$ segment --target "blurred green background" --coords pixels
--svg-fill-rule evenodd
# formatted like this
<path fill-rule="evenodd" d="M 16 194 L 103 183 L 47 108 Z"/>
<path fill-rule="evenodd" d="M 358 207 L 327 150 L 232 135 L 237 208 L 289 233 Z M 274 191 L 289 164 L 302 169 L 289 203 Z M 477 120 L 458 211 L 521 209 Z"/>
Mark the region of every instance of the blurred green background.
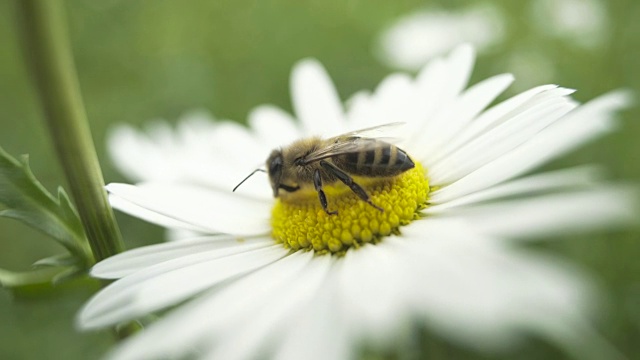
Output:
<path fill-rule="evenodd" d="M 289 72 L 295 61 L 308 56 L 319 58 L 333 78 L 343 99 L 359 89 L 372 88 L 391 70 L 373 55 L 376 37 L 398 17 L 419 9 L 460 11 L 479 2 L 398 0 L 394 1 L 332 0 L 171 1 L 75 0 L 66 2 L 71 40 L 84 99 L 106 181 L 125 181 L 110 163 L 105 150 L 105 135 L 111 125 L 120 122 L 139 124 L 158 117 L 174 121 L 181 113 L 194 108 L 210 109 L 216 117 L 245 121 L 247 113 L 258 104 L 270 103 L 291 110 L 288 90 Z M 471 83 L 506 70 L 516 72 L 516 90 L 550 81 L 580 90 L 574 96 L 582 102 L 615 88 L 630 88 L 640 95 L 640 2 L 632 0 L 600 1 L 608 36 L 592 47 L 578 46 L 579 40 L 548 35 L 532 15 L 532 1 L 502 1 L 490 2 L 505 16 L 503 40 L 480 54 Z M 97 287 L 95 283 L 83 280 L 45 291 L 13 293 L 0 288 L 0 359 L 33 359 L 40 358 L 83 359 L 99 357 L 113 341 L 109 333 L 79 334 L 72 329 L 75 312 Z M 608 232 L 588 238 L 565 238 L 535 245 L 534 251 L 546 251 L 560 254 L 581 266 L 606 291 L 609 303 L 597 325 L 598 330 L 630 359 L 640 355 L 640 231 L 634 230 Z M 26 70 L 16 30 L 14 1 L 1 0 L 0 9 L 0 145 L 13 155 L 29 153 L 34 173 L 50 191 L 65 182 L 43 125 L 42 115 Z M 640 107 L 635 107 L 622 114 L 622 130 L 547 166 L 556 167 L 586 163 L 604 163 L 613 179 L 638 183 L 640 179 Z M 0 267 L 12 270 L 28 270 L 35 260 L 63 251 L 51 241 L 12 220 L 0 219 Z M 128 248 L 161 241 L 162 230 L 120 214 L 118 219 Z M 421 344 L 425 354 L 437 358 L 485 358 L 426 334 Z M 534 338 L 514 353 L 504 354 L 501 358 L 563 358 L 563 352 Z M 534 57 L 539 65 L 514 65 L 514 53 L 520 60 Z M 519 70 L 525 72 L 521 75 L 526 81 L 518 85 Z"/>

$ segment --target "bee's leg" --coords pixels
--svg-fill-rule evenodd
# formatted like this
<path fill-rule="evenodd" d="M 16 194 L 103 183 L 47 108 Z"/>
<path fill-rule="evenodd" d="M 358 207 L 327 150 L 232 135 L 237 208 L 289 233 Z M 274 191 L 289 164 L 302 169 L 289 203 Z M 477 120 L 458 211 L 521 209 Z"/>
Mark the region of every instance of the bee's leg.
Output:
<path fill-rule="evenodd" d="M 321 160 L 319 163 L 324 169 L 330 173 L 335 176 L 342 182 L 350 188 L 357 196 L 370 205 L 382 212 L 385 210 L 376 205 L 371 201 L 369 196 L 365 190 L 358 184 L 354 182 L 353 178 L 343 171 L 339 169 L 333 165 L 325 161 Z"/>
<path fill-rule="evenodd" d="M 328 208 L 328 204 L 326 196 L 322 188 L 322 183 L 320 171 L 321 170 L 317 169 L 314 172 L 313 176 L 314 186 L 318 194 L 320 202 L 325 212 L 329 215 L 334 215 L 338 213 L 337 211 L 329 211 Z"/>

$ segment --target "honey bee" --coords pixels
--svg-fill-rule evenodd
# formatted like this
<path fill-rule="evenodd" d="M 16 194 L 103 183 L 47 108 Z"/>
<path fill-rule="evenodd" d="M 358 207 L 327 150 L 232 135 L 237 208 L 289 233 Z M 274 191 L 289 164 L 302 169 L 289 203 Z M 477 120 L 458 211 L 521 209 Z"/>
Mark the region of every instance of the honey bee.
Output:
<path fill-rule="evenodd" d="M 306 138 L 294 142 L 288 146 L 272 151 L 266 162 L 267 171 L 258 168 L 238 184 L 233 191 L 256 172 L 260 171 L 268 173 L 274 197 L 281 197 L 283 191 L 287 193 L 293 193 L 301 189 L 313 187 L 317 193 L 321 206 L 327 214 L 334 215 L 338 212 L 329 210 L 327 198 L 322 186 L 342 182 L 362 200 L 382 212 L 384 210 L 373 203 L 364 188 L 355 181 L 352 176 L 371 178 L 386 178 L 393 177 L 414 168 L 414 163 L 405 151 L 381 139 L 363 136 L 368 133 L 386 127 L 398 125 L 403 123 L 390 123 L 343 134 L 338 136 L 326 139 L 319 137 Z"/>

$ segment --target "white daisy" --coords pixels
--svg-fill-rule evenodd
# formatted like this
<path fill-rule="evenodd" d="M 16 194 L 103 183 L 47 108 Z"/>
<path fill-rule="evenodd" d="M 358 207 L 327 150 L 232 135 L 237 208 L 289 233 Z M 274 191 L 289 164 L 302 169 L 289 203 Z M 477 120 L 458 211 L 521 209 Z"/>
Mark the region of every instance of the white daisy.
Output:
<path fill-rule="evenodd" d="M 473 44 L 478 51 L 484 51 L 502 42 L 505 36 L 506 19 L 499 7 L 489 3 L 485 3 L 456 10 L 425 9 L 416 11 L 400 18 L 383 31 L 378 40 L 375 51 L 380 60 L 391 67 L 408 70 L 418 70 L 424 66 L 428 60 L 447 53 L 463 42 Z"/>
<path fill-rule="evenodd" d="M 531 9 L 527 12 L 531 18 L 531 23 L 542 33 L 555 37 L 566 40 L 568 44 L 590 49 L 594 49 L 606 44 L 610 36 L 611 27 L 608 12 L 608 3 L 600 0 L 542 0 L 530 3 Z"/>
<path fill-rule="evenodd" d="M 179 228 L 210 235 L 131 250 L 103 261 L 92 269 L 93 276 L 118 280 L 98 293 L 82 310 L 77 323 L 86 330 L 110 326 L 182 304 L 138 334 L 123 342 L 109 355 L 118 359 L 189 357 L 227 359 L 273 358 L 284 359 L 343 359 L 357 356 L 360 346 L 388 349 L 409 330 L 421 325 L 457 343 L 483 351 L 510 349 L 527 334 L 539 335 L 575 354 L 601 355 L 610 350 L 590 329 L 586 317 L 593 308 L 594 290 L 578 271 L 559 259 L 519 248 L 518 241 L 626 223 L 633 218 L 630 190 L 599 182 L 595 169 L 583 167 L 520 177 L 541 165 L 615 128 L 613 113 L 629 101 L 624 93 L 612 93 L 581 106 L 567 96 L 574 91 L 551 85 L 534 88 L 485 110 L 512 81 L 511 75 L 499 75 L 465 89 L 474 60 L 473 50 L 463 45 L 446 58 L 434 60 L 414 78 L 401 74 L 390 75 L 373 93 L 357 93 L 344 109 L 328 76 L 318 63 L 307 59 L 293 68 L 292 95 L 297 121 L 276 107 L 261 106 L 250 115 L 250 129 L 230 122 L 209 122 L 196 115 L 178 126 L 176 131 L 159 124 L 149 134 L 122 127 L 111 147 L 122 168 L 146 183 L 108 185 L 114 207 L 167 228 Z M 330 205 L 339 215 L 326 215 L 313 191 L 310 198 L 274 200 L 267 176 L 258 173 L 233 194 L 230 189 L 256 166 L 261 166 L 272 149 L 314 134 L 329 136 L 393 121 L 406 121 L 399 146 L 411 156 L 417 167 L 383 183 L 365 187 L 383 213 L 338 186 L 326 186 Z"/>

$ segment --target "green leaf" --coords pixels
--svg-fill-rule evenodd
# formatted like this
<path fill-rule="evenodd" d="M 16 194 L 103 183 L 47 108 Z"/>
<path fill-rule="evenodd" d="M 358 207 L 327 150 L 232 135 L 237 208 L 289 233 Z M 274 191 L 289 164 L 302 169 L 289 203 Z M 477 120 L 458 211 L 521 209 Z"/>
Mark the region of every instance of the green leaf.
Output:
<path fill-rule="evenodd" d="M 24 272 L 15 272 L 4 269 L 0 269 L 0 286 L 11 289 L 39 284 L 44 284 L 51 283 L 54 278 L 61 274 L 65 273 L 68 270 L 65 268 L 45 268 Z"/>
<path fill-rule="evenodd" d="M 33 265 L 34 268 L 45 267 L 58 267 L 79 266 L 79 260 L 71 255 L 66 253 L 65 254 L 61 254 L 49 257 L 36 261 Z"/>
<path fill-rule="evenodd" d="M 20 162 L 12 157 L 0 147 L 0 203 L 6 208 L 0 211 L 0 216 L 15 219 L 50 236 L 63 246 L 86 267 L 93 263 L 93 258 L 80 219 L 67 194 L 62 188 L 58 189 L 57 198 L 53 196 L 40 184 L 31 171 L 28 164 L 28 156 L 22 156 Z"/>

